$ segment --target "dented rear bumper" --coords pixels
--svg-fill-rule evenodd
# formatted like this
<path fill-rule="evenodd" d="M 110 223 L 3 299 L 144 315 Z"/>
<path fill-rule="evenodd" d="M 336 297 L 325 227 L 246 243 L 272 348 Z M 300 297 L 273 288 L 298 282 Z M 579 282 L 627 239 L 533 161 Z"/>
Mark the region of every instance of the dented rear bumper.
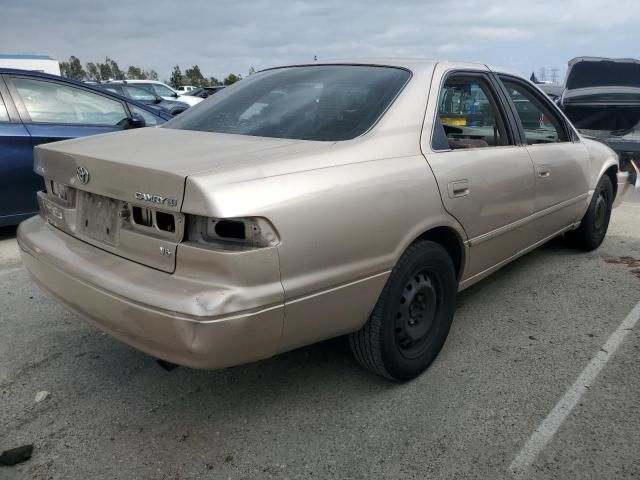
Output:
<path fill-rule="evenodd" d="M 177 252 L 179 268 L 170 274 L 110 254 L 73 237 L 47 224 L 39 215 L 22 223 L 18 231 L 18 241 L 25 266 L 37 282 L 80 317 L 122 341 L 148 354 L 178 364 L 196 368 L 221 368 L 266 358 L 275 354 L 281 336 L 284 312 L 282 287 L 279 278 L 277 252 L 266 249 L 255 252 L 201 252 L 189 246 L 181 246 Z M 214 257 L 209 273 L 203 270 L 202 254 Z M 250 278 L 246 274 L 249 264 L 253 273 Z"/>

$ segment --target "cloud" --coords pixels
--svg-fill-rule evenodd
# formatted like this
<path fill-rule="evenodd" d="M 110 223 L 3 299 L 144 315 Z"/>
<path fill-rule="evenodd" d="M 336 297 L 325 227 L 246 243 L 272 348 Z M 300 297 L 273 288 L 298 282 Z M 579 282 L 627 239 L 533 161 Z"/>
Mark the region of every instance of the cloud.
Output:
<path fill-rule="evenodd" d="M 385 56 L 411 56 L 476 61 L 507 66 L 527 75 L 542 66 L 564 69 L 569 58 L 581 55 L 635 57 L 639 55 L 636 29 L 640 16 L 640 5 L 636 1 L 618 0 L 615 7 L 603 0 L 532 1 L 499 0 L 460 0 L 452 3 L 435 0 L 384 2 L 360 0 L 326 0 L 321 2 L 309 0 L 259 0 L 202 2 L 198 0 L 171 1 L 153 0 L 94 2 L 66 0 L 2 0 L 0 20 L 0 44 L 4 53 L 39 53 L 63 60 L 74 54 L 84 61 L 103 61 L 109 55 L 123 68 L 131 64 L 157 70 L 162 78 L 167 78 L 174 64 L 179 64 L 183 69 L 197 63 L 205 74 L 221 77 L 230 72 L 245 74 L 251 66 L 257 69 L 280 64 L 311 61 L 316 54 L 319 59 Z"/>

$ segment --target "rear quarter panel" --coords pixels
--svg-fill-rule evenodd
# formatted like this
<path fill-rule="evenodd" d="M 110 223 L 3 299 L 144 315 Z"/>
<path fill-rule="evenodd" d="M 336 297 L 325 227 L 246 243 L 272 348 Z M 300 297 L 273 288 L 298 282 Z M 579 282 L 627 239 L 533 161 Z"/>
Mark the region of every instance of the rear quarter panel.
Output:
<path fill-rule="evenodd" d="M 612 149 L 600 142 L 583 137 L 581 140 L 584 144 L 589 155 L 590 172 L 589 183 L 589 187 L 591 192 L 594 190 L 599 180 L 603 176 L 604 172 L 613 166 L 617 168 L 619 163 L 617 154 Z"/>
<path fill-rule="evenodd" d="M 211 196 L 218 217 L 262 216 L 270 220 L 278 232 L 281 242 L 278 248 L 281 280 L 285 291 L 285 323 L 280 352 L 306 344 L 357 330 L 367 321 L 390 271 L 406 247 L 425 231 L 438 226 L 451 226 L 464 238 L 461 228 L 444 210 L 434 177 L 423 155 L 411 155 L 341 165 L 221 186 Z"/>

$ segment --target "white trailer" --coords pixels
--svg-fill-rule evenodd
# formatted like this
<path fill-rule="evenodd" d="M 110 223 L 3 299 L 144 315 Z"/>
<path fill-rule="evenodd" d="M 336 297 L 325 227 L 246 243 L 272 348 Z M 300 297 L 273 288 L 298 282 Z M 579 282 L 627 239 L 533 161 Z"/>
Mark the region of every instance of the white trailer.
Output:
<path fill-rule="evenodd" d="M 0 54 L 0 68 L 9 68 L 36 71 L 60 76 L 60 69 L 59 62 L 45 55 L 33 55 L 11 54 Z"/>

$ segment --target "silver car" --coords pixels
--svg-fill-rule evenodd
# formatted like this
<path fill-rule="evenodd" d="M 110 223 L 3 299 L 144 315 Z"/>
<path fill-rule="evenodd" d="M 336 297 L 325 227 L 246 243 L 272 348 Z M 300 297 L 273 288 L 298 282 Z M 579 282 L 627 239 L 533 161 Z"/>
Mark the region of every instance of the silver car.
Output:
<path fill-rule="evenodd" d="M 407 380 L 417 376 L 433 361 L 445 341 L 454 315 L 456 293 L 554 237 L 564 235 L 569 244 L 584 250 L 596 249 L 605 237 L 613 204 L 628 186 L 628 173 L 619 170 L 617 155 L 605 145 L 582 137 L 548 98 L 527 80 L 484 65 L 410 60 L 288 66 L 266 70 L 237 83 L 158 128 L 148 128 L 51 144 L 36 148 L 35 171 L 45 178 L 46 192 L 38 193 L 41 215 L 21 224 L 18 236 L 24 262 L 34 279 L 77 315 L 132 346 L 167 361 L 196 368 L 218 368 L 254 361 L 335 336 L 348 335 L 356 359 L 367 368 L 390 379 Z"/>

